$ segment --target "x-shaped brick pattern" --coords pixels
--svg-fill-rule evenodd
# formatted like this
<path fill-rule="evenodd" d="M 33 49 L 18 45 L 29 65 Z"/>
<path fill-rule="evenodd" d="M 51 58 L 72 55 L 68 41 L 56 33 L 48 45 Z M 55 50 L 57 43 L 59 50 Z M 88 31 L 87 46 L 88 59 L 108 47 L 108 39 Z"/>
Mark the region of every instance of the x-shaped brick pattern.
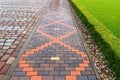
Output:
<path fill-rule="evenodd" d="M 55 43 L 58 43 L 59 45 L 63 46 L 69 50 L 70 50 L 78 55 L 79 55 L 84 58 L 87 58 L 87 59 L 82 62 L 84 63 L 80 63 L 79 66 L 75 67 L 75 70 L 70 71 L 70 75 L 66 75 L 65 78 L 66 76 L 66 80 L 77 80 L 76 77 L 77 75 L 81 75 L 81 71 L 84 71 L 87 66 L 88 68 L 89 62 L 88 58 L 87 55 L 85 53 L 80 51 L 81 50 L 76 49 L 72 46 L 66 43 L 62 42 L 62 39 L 65 38 L 66 38 L 71 35 L 77 32 L 77 30 L 73 27 L 67 24 L 63 23 L 62 22 L 66 20 L 68 20 L 71 18 L 69 17 L 66 19 L 59 20 L 57 21 L 47 17 L 46 16 L 45 14 L 44 18 L 49 20 L 50 21 L 52 22 L 49 24 L 47 24 L 39 26 L 39 27 L 40 28 L 36 30 L 39 34 L 38 35 L 40 34 L 45 36 L 50 39 L 50 41 L 42 45 L 38 46 L 37 47 L 30 50 L 31 51 L 24 52 L 26 53 L 22 55 L 19 62 L 19 67 L 23 69 L 23 71 L 27 73 L 26 76 L 30 76 L 31 78 L 31 80 L 42 80 L 42 78 L 43 76 L 38 75 L 38 72 L 34 70 L 34 67 L 31 67 L 29 63 L 27 63 L 27 61 L 23 59 L 30 56 L 31 55 L 35 54 L 35 52 L 37 52 L 41 51 L 41 50 L 46 48 L 51 45 Z M 48 26 L 51 26 L 55 24 L 60 24 L 65 26 L 69 28 L 72 28 L 73 30 L 65 34 L 58 37 L 57 38 L 52 36 L 53 35 L 50 35 L 45 32 L 41 30 L 40 29 L 41 28 Z M 56 14 L 55 12 L 52 13 Z M 58 15 L 58 12 L 57 13 Z"/>

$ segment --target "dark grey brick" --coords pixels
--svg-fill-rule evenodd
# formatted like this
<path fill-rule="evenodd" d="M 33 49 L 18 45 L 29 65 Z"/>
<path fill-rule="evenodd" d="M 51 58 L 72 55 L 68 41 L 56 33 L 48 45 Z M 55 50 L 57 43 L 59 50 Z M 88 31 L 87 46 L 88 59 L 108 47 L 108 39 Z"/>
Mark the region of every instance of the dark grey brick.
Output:
<path fill-rule="evenodd" d="M 43 76 L 43 80 L 53 80 L 53 76 Z"/>
<path fill-rule="evenodd" d="M 93 74 L 90 72 L 92 71 L 82 71 L 81 74 L 84 76 Z"/>
<path fill-rule="evenodd" d="M 19 80 L 30 80 L 30 77 L 20 77 Z"/>
<path fill-rule="evenodd" d="M 65 77 L 63 76 L 54 76 L 54 80 L 65 80 Z"/>
<path fill-rule="evenodd" d="M 70 73 L 70 71 L 60 71 L 60 75 L 62 76 L 65 75 L 69 75 Z"/>
<path fill-rule="evenodd" d="M 59 75 L 60 74 L 59 71 L 51 71 L 50 70 L 49 75 Z"/>
<path fill-rule="evenodd" d="M 45 76 L 43 75 L 48 75 L 48 71 L 40 71 L 39 70 L 38 75 L 42 75 Z"/>
<path fill-rule="evenodd" d="M 26 72 L 15 72 L 15 76 L 25 76 L 26 74 Z"/>
<path fill-rule="evenodd" d="M 20 68 L 16 68 L 15 71 L 22 71 L 22 69 Z"/>
<path fill-rule="evenodd" d="M 58 67 L 54 69 L 57 70 L 61 70 L 59 71 L 63 70 L 62 71 L 66 69 L 63 67 Z"/>
<path fill-rule="evenodd" d="M 78 75 L 77 80 L 88 80 L 87 76 L 79 76 Z"/>
<path fill-rule="evenodd" d="M 95 75 L 90 75 L 89 77 L 88 75 L 88 80 L 97 80 Z"/>
<path fill-rule="evenodd" d="M 79 64 L 75 64 L 73 63 L 68 65 L 71 67 L 75 67 L 79 66 Z"/>

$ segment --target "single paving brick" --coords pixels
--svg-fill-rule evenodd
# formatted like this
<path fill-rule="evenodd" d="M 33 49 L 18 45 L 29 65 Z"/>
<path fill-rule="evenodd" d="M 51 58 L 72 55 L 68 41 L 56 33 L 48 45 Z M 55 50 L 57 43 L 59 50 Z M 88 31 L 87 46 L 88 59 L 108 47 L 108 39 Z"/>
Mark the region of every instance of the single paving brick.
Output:
<path fill-rule="evenodd" d="M 47 71 L 51 71 L 55 69 L 52 67 L 45 67 L 44 70 Z"/>
<path fill-rule="evenodd" d="M 75 67 L 80 65 L 78 64 L 74 63 L 76 64 L 73 63 L 68 65 L 71 67 Z"/>
<path fill-rule="evenodd" d="M 10 66 L 11 65 L 6 65 L 1 69 L 0 73 L 6 73 L 8 70 Z"/>
<path fill-rule="evenodd" d="M 12 55 L 14 57 L 16 57 L 18 53 L 19 52 L 13 52 Z"/>
<path fill-rule="evenodd" d="M 39 66 L 44 67 L 49 67 L 49 64 L 42 64 Z"/>
<path fill-rule="evenodd" d="M 65 67 L 66 68 L 64 69 L 69 71 L 76 70 L 72 67 Z"/>
<path fill-rule="evenodd" d="M 86 70 L 92 70 L 92 67 L 87 67 Z"/>
<path fill-rule="evenodd" d="M 54 80 L 65 80 L 65 77 L 63 76 L 54 76 Z"/>
<path fill-rule="evenodd" d="M 0 72 L 2 68 L 5 64 L 5 62 L 0 61 Z"/>
<path fill-rule="evenodd" d="M 5 43 L 1 43 L 0 41 L 0 46 L 3 46 L 4 44 Z"/>
<path fill-rule="evenodd" d="M 7 46 L 2 48 L 5 49 L 5 50 L 10 48 Z"/>
<path fill-rule="evenodd" d="M 88 80 L 97 80 L 96 76 L 94 75 L 89 75 L 88 78 Z"/>
<path fill-rule="evenodd" d="M 22 68 L 16 68 L 15 70 L 16 72 L 21 71 L 22 71 Z"/>
<path fill-rule="evenodd" d="M 43 71 L 45 69 L 42 67 L 35 67 L 34 70 L 39 71 Z"/>
<path fill-rule="evenodd" d="M 70 73 L 70 71 L 60 71 L 60 75 L 62 76 L 65 75 L 69 75 Z"/>
<path fill-rule="evenodd" d="M 8 64 L 12 64 L 15 59 L 15 57 L 10 57 L 7 61 L 6 63 Z"/>
<path fill-rule="evenodd" d="M 10 43 L 6 43 L 3 45 L 7 46 L 11 46 L 13 44 L 9 42 Z"/>
<path fill-rule="evenodd" d="M 43 76 L 43 80 L 53 80 L 53 76 Z"/>
<path fill-rule="evenodd" d="M 10 80 L 18 80 L 20 78 L 18 77 L 11 77 Z"/>
<path fill-rule="evenodd" d="M 86 76 L 78 76 L 77 79 L 80 80 L 88 80 L 88 77 Z"/>
<path fill-rule="evenodd" d="M 82 71 L 81 74 L 85 76 L 87 75 L 91 75 L 92 74 L 91 71 Z"/>
<path fill-rule="evenodd" d="M 4 55 L 1 59 L 1 61 L 6 61 L 9 57 L 11 55 L 6 54 L 8 55 Z"/>
<path fill-rule="evenodd" d="M 10 48 L 16 48 L 18 46 L 16 45 L 11 45 Z"/>
<path fill-rule="evenodd" d="M 14 50 L 15 49 L 10 49 L 5 53 L 7 53 L 11 54 Z"/>
<path fill-rule="evenodd" d="M 59 64 L 50 64 L 50 67 L 59 67 Z"/>
<path fill-rule="evenodd" d="M 5 53 L 0 53 L 0 59 L 4 54 Z"/>
<path fill-rule="evenodd" d="M 49 75 L 53 75 L 56 76 L 60 75 L 59 71 L 51 71 L 50 70 Z"/>
<path fill-rule="evenodd" d="M 43 75 L 47 76 L 49 74 L 48 71 L 40 71 L 39 70 L 38 75 Z"/>
<path fill-rule="evenodd" d="M 56 67 L 55 70 L 58 71 L 64 71 L 66 69 L 63 67 Z"/>
<path fill-rule="evenodd" d="M 40 64 L 30 64 L 30 67 L 40 67 Z"/>
<path fill-rule="evenodd" d="M 26 74 L 26 72 L 15 72 L 15 76 L 25 76 Z"/>
<path fill-rule="evenodd" d="M 64 62 L 63 60 L 59 61 L 61 60 L 57 61 L 54 62 L 59 64 L 61 63 L 65 63 Z"/>
<path fill-rule="evenodd" d="M 23 77 L 25 76 L 21 77 L 20 76 L 19 80 L 30 80 L 30 77 Z"/>

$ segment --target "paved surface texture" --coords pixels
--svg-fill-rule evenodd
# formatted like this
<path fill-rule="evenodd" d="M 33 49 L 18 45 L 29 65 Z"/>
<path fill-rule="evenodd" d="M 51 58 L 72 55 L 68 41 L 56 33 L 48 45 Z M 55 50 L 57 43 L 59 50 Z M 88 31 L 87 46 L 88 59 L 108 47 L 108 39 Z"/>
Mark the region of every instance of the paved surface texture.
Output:
<path fill-rule="evenodd" d="M 31 32 L 36 24 L 37 24 L 40 17 L 41 12 L 48 0 L 32 0 L 34 1 L 28 0 L 0 0 L 0 80 L 3 75 L 4 74 L 6 73 L 10 66 L 13 62 L 17 56 L 21 48 L 25 42 L 28 36 Z"/>
<path fill-rule="evenodd" d="M 21 56 L 14 70 L 13 70 L 11 75 L 9 75 L 9 79 L 12 80 L 97 80 L 93 70 L 90 63 L 89 59 L 85 51 L 83 44 L 76 28 L 74 22 L 72 18 L 70 9 L 67 1 L 65 0 L 52 0 L 52 1 L 44 16 L 43 16 L 39 26 L 38 25 L 32 36 L 24 52 Z M 15 60 L 11 57 L 9 57 L 8 62 L 7 60 L 6 64 Z M 10 51 L 12 52 L 8 54 L 4 54 L 6 53 L 2 52 L 4 55 L 10 55 L 8 56 L 14 55 L 14 52 Z M 23 27 L 19 27 L 20 28 L 24 31 L 23 32 L 21 31 L 20 35 L 24 35 L 22 34 L 25 30 L 21 28 Z M 14 33 L 14 28 L 10 28 Z M 17 36 L 18 40 L 12 42 L 20 41 L 21 42 Z M 5 51 L 3 49 L 4 46 L 3 45 L 1 50 Z M 34 16 L 38 13 L 34 13 L 33 17 Z M 20 29 L 17 27 L 17 30 L 21 30 Z M 29 30 L 29 29 L 25 27 L 25 29 Z M 12 48 L 8 48 L 9 51 Z M 31 16 L 30 18 L 32 20 L 33 20 Z M 5 43 L 3 44 L 7 44 L 9 43 Z M 23 24 L 26 24 L 26 20 L 25 23 Z M 15 45 L 14 43 L 11 44 Z M 33 14 L 31 13 L 30 13 L 31 15 Z M 18 18 L 20 16 L 19 14 Z M 24 42 L 24 37 L 23 40 Z M 34 0 L 36 1 L 38 0 Z"/>

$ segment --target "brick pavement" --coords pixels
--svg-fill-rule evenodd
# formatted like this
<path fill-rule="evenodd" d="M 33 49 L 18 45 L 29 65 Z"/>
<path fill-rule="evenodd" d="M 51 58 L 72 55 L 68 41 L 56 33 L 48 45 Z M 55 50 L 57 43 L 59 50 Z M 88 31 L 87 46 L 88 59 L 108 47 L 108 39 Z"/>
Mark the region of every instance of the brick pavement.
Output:
<path fill-rule="evenodd" d="M 81 39 L 78 33 L 78 31 L 76 27 L 75 26 L 68 3 L 66 0 L 52 0 L 52 2 L 47 10 L 45 14 L 40 22 L 40 24 L 35 31 L 32 36 L 24 52 L 21 56 L 14 70 L 10 76 L 9 80 L 97 80 L 94 72 L 92 67 L 91 66 L 89 59 L 86 53 Z M 13 60 L 12 57 L 11 60 Z"/>
<path fill-rule="evenodd" d="M 28 37 L 28 36 L 31 32 L 36 24 L 38 23 L 40 16 L 40 14 L 42 10 L 45 6 L 45 5 L 48 0 L 29 1 L 27 0 L 21 1 L 23 0 L 0 0 L 0 80 L 2 77 L 7 71 L 10 67 L 10 66 L 13 62 L 17 56 L 20 50 Z"/>

